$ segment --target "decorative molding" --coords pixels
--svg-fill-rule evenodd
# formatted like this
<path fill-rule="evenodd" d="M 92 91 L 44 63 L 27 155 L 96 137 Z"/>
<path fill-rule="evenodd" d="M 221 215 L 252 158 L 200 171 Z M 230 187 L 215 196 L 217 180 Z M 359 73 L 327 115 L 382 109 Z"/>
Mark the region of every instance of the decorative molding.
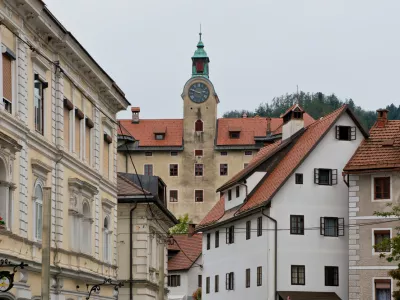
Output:
<path fill-rule="evenodd" d="M 43 181 L 46 181 L 48 173 L 52 171 L 52 170 L 51 166 L 48 165 L 41 161 L 37 159 L 31 159 L 31 165 L 33 174 L 35 175 Z"/>
<path fill-rule="evenodd" d="M 3 132 L 0 132 L 0 148 L 8 149 L 12 154 L 14 154 L 22 149 L 22 146 L 14 139 Z"/>
<path fill-rule="evenodd" d="M 88 193 L 93 196 L 98 194 L 99 190 L 96 187 L 89 183 L 85 181 L 83 181 L 77 178 L 69 178 L 68 180 L 68 184 L 70 187 L 74 187 L 80 190 Z"/>
<path fill-rule="evenodd" d="M 50 64 L 43 59 L 38 53 L 34 52 L 32 52 L 31 55 L 32 62 L 39 66 L 44 71 L 50 71 L 51 66 L 50 65 Z M 43 81 L 46 81 L 45 77 L 44 79 L 43 77 Z M 39 75 L 41 75 L 40 73 Z"/>

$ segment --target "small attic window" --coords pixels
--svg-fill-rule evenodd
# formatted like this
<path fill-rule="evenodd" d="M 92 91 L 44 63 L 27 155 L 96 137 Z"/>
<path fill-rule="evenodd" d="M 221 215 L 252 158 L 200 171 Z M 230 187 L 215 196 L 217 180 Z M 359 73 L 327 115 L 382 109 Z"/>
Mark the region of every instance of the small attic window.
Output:
<path fill-rule="evenodd" d="M 164 140 L 165 138 L 165 134 L 163 133 L 159 133 L 155 134 L 155 139 L 158 140 Z"/>
<path fill-rule="evenodd" d="M 382 146 L 384 146 L 389 147 L 394 145 L 394 139 L 387 139 L 382 141 Z"/>
<path fill-rule="evenodd" d="M 294 111 L 293 114 L 293 118 L 296 119 L 301 119 L 302 117 L 302 112 L 298 111 Z"/>
<path fill-rule="evenodd" d="M 240 131 L 232 131 L 230 132 L 229 133 L 229 137 L 232 139 L 239 139 L 240 137 Z"/>

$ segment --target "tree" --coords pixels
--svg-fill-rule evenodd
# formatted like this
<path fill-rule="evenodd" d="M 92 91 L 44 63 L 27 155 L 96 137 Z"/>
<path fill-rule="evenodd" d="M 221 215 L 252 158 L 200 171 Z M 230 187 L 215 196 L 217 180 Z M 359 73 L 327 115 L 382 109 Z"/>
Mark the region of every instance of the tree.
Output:
<path fill-rule="evenodd" d="M 379 257 L 384 258 L 389 262 L 400 262 L 400 235 L 397 234 L 390 239 L 385 239 L 380 243 L 374 246 L 375 249 L 381 251 L 385 251 L 385 249 L 391 249 L 391 252 L 388 254 L 381 253 Z M 389 217 L 394 218 L 392 217 L 396 216 L 400 222 L 400 206 L 396 205 L 388 204 L 388 207 L 391 207 L 391 210 L 387 212 L 375 212 L 374 215 L 385 217 Z M 400 280 L 400 263 L 397 264 L 397 269 L 391 270 L 387 273 L 395 280 Z M 400 281 L 397 281 L 396 285 L 399 290 L 393 292 L 393 296 L 396 300 L 400 300 Z M 395 228 L 398 232 L 400 229 L 400 225 Z"/>
<path fill-rule="evenodd" d="M 188 233 L 188 230 L 189 224 L 193 221 L 189 220 L 189 216 L 187 213 L 177 219 L 179 220 L 179 223 L 169 229 L 170 234 L 184 234 Z"/>

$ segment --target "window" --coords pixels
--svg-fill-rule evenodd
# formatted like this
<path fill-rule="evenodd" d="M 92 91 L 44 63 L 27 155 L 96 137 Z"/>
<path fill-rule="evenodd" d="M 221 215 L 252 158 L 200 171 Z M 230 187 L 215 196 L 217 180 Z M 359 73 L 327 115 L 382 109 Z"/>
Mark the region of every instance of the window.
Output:
<path fill-rule="evenodd" d="M 220 151 L 221 156 L 227 156 L 227 152 L 226 151 L 222 151 L 221 153 Z"/>
<path fill-rule="evenodd" d="M 336 126 L 336 139 L 341 140 L 347 140 L 345 141 L 355 140 L 356 138 L 356 127 L 354 126 Z"/>
<path fill-rule="evenodd" d="M 178 152 L 176 151 L 171 151 L 170 154 L 172 156 L 178 156 Z"/>
<path fill-rule="evenodd" d="M 203 196 L 203 190 L 195 190 L 195 202 L 202 202 L 204 201 Z"/>
<path fill-rule="evenodd" d="M 326 217 L 321 217 L 320 220 L 320 233 L 321 235 L 335 237 L 340 236 L 344 236 L 344 218 Z"/>
<path fill-rule="evenodd" d="M 206 293 L 209 294 L 210 292 L 210 277 L 206 277 Z"/>
<path fill-rule="evenodd" d="M 195 164 L 195 176 L 203 176 L 203 164 Z"/>
<path fill-rule="evenodd" d="M 228 165 L 226 164 L 220 164 L 220 176 L 227 176 L 228 174 Z"/>
<path fill-rule="evenodd" d="M 203 156 L 203 150 L 195 150 L 195 156 L 199 157 Z"/>
<path fill-rule="evenodd" d="M 110 168 L 110 144 L 112 141 L 112 139 L 110 135 L 106 133 L 104 133 L 103 152 L 103 172 L 106 178 L 109 178 Z"/>
<path fill-rule="evenodd" d="M 201 288 L 202 286 L 202 275 L 198 275 L 198 287 Z"/>
<path fill-rule="evenodd" d="M 228 201 L 232 200 L 232 191 L 230 188 L 228 191 Z"/>
<path fill-rule="evenodd" d="M 304 235 L 304 216 L 302 215 L 291 215 L 290 218 L 290 234 Z"/>
<path fill-rule="evenodd" d="M 3 69 L 3 100 L 4 108 L 7 112 L 12 113 L 12 82 L 12 61 L 10 56 L 4 53 L 3 53 L 2 57 Z"/>
<path fill-rule="evenodd" d="M 296 119 L 301 119 L 302 117 L 302 112 L 298 111 L 293 111 L 293 118 Z"/>
<path fill-rule="evenodd" d="M 244 167 L 245 169 L 248 165 L 248 163 L 244 163 Z"/>
<path fill-rule="evenodd" d="M 47 83 L 45 86 L 45 83 L 40 80 L 38 75 L 36 74 L 35 73 L 34 88 L 34 114 L 35 130 L 40 133 L 43 134 L 44 122 L 43 110 L 44 104 L 44 90 L 47 86 Z"/>
<path fill-rule="evenodd" d="M 210 244 L 211 242 L 211 235 L 209 232 L 207 235 L 207 250 L 209 250 L 211 246 Z"/>
<path fill-rule="evenodd" d="M 251 221 L 247 221 L 246 224 L 246 240 L 249 240 L 251 237 Z"/>
<path fill-rule="evenodd" d="M 234 243 L 234 227 L 233 225 L 227 228 L 226 229 L 226 244 L 230 244 Z"/>
<path fill-rule="evenodd" d="M 252 151 L 245 151 L 245 155 L 248 156 L 252 155 Z"/>
<path fill-rule="evenodd" d="M 148 151 L 146 151 L 145 154 L 145 156 L 152 156 L 152 152 Z"/>
<path fill-rule="evenodd" d="M 111 245 L 110 241 L 109 222 L 108 218 L 107 217 L 104 219 L 103 238 L 103 255 L 104 261 L 109 262 L 110 260 L 110 245 Z"/>
<path fill-rule="evenodd" d="M 293 265 L 291 267 L 291 284 L 294 285 L 305 285 L 305 266 Z"/>
<path fill-rule="evenodd" d="M 92 236 L 91 231 L 92 221 L 90 207 L 88 203 L 84 201 L 83 206 L 83 213 L 82 230 L 80 235 L 81 239 L 81 246 L 82 246 L 81 250 L 85 253 L 90 254 L 91 252 L 91 238 L 87 238 Z"/>
<path fill-rule="evenodd" d="M 178 202 L 178 191 L 176 190 L 170 190 L 170 202 Z"/>
<path fill-rule="evenodd" d="M 226 273 L 226 290 L 234 290 L 234 273 L 232 272 L 228 273 Z"/>
<path fill-rule="evenodd" d="M 374 177 L 374 200 L 390 199 L 391 195 L 390 190 L 390 177 Z"/>
<path fill-rule="evenodd" d="M 250 276 L 251 274 L 250 269 L 246 269 L 246 288 L 250 288 Z"/>
<path fill-rule="evenodd" d="M 314 169 L 314 181 L 316 184 L 323 185 L 336 185 L 337 183 L 337 169 Z"/>
<path fill-rule="evenodd" d="M 169 166 L 169 170 L 170 176 L 178 176 L 178 164 L 170 164 Z"/>
<path fill-rule="evenodd" d="M 169 275 L 168 278 L 168 286 L 172 287 L 176 287 L 180 286 L 180 275 Z"/>
<path fill-rule="evenodd" d="M 240 196 L 240 186 L 236 186 L 236 198 L 239 198 Z"/>
<path fill-rule="evenodd" d="M 151 164 L 145 164 L 144 167 L 144 175 L 149 176 L 153 176 L 153 165 Z"/>
<path fill-rule="evenodd" d="M 215 284 L 214 289 L 215 287 L 215 293 L 219 292 L 219 275 L 215 275 Z"/>
<path fill-rule="evenodd" d="M 233 132 L 229 132 L 229 137 L 232 139 L 239 139 L 240 137 L 240 132 L 238 131 L 231 131 Z"/>
<path fill-rule="evenodd" d="M 257 220 L 257 236 L 262 236 L 262 217 L 258 217 Z"/>
<path fill-rule="evenodd" d="M 34 211 L 35 221 L 35 237 L 37 240 L 41 240 L 42 238 L 43 215 L 43 192 L 42 187 L 41 185 L 37 183 L 35 187 L 34 195 L 34 205 L 35 213 Z"/>
<path fill-rule="evenodd" d="M 201 120 L 197 120 L 195 123 L 195 131 L 198 132 L 203 132 L 203 122 Z"/>
<path fill-rule="evenodd" d="M 215 234 L 215 248 L 218 248 L 219 246 L 219 231 L 216 231 Z"/>
<path fill-rule="evenodd" d="M 295 183 L 298 184 L 303 184 L 303 174 L 297 173 L 295 175 Z"/>
<path fill-rule="evenodd" d="M 339 272 L 338 267 L 332 266 L 325 266 L 325 286 L 339 286 Z"/>
<path fill-rule="evenodd" d="M 93 122 L 90 118 L 86 116 L 85 121 L 85 158 L 87 163 L 90 164 L 91 162 L 92 145 L 91 140 L 91 136 L 92 128 L 94 127 L 94 123 Z M 63 128 L 69 128 L 67 127 L 63 126 L 65 127 Z"/>
<path fill-rule="evenodd" d="M 374 284 L 375 282 L 375 299 L 378 300 L 391 300 L 392 298 L 391 283 L 391 279 L 375 279 Z"/>
<path fill-rule="evenodd" d="M 383 242 L 383 241 L 391 238 L 390 230 L 374 230 L 374 244 L 375 246 L 378 245 Z M 378 247 L 374 250 L 376 253 L 389 252 L 391 251 L 390 246 L 391 245 L 384 246 L 386 247 Z"/>
<path fill-rule="evenodd" d="M 258 267 L 257 268 L 257 286 L 262 286 L 262 267 L 260 266 Z"/>
<path fill-rule="evenodd" d="M 165 138 L 165 134 L 163 133 L 157 133 L 159 134 L 155 134 L 155 140 L 164 140 Z"/>

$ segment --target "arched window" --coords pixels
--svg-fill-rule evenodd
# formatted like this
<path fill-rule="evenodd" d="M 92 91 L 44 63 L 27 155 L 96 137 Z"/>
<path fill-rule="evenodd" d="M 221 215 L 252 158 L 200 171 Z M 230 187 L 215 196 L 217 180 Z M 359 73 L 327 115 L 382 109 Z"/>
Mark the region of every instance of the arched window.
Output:
<path fill-rule="evenodd" d="M 42 185 L 39 181 L 35 184 L 34 193 L 34 221 L 35 225 L 34 230 L 34 235 L 37 240 L 41 240 L 42 238 L 42 234 L 43 214 L 43 192 Z"/>
<path fill-rule="evenodd" d="M 0 216 L 5 223 L 9 227 L 11 223 L 9 219 L 11 218 L 11 214 L 9 213 L 10 209 L 9 194 L 9 187 L 5 184 L 0 186 Z M 7 179 L 8 170 L 7 170 L 5 162 L 0 157 L 0 181 L 5 182 L 7 182 L 8 177 Z"/>
<path fill-rule="evenodd" d="M 81 235 L 81 248 L 82 252 L 90 254 L 91 252 L 91 242 L 92 236 L 91 231 L 92 221 L 89 203 L 85 202 L 83 204 L 83 215 Z"/>
<path fill-rule="evenodd" d="M 198 132 L 203 132 L 203 121 L 201 120 L 197 120 L 195 123 L 195 131 Z"/>
<path fill-rule="evenodd" d="M 103 238 L 103 245 L 104 243 L 103 250 L 103 255 L 104 261 L 109 262 L 110 262 L 110 237 L 109 222 L 109 218 L 107 217 L 104 218 Z"/>

